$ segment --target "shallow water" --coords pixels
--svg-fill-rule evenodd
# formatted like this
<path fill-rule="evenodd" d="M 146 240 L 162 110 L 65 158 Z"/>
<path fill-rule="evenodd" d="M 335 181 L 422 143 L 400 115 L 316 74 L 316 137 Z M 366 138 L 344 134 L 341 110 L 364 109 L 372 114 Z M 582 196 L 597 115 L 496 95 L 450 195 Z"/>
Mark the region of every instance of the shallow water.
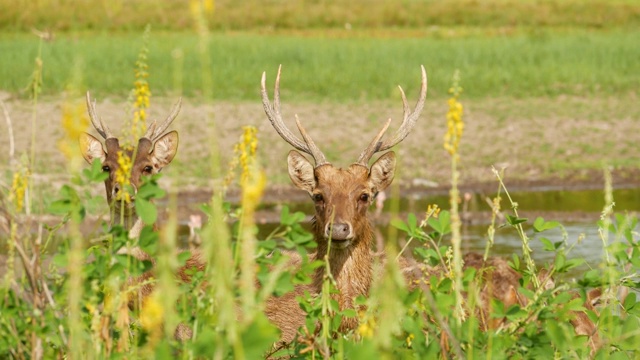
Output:
<path fill-rule="evenodd" d="M 582 258 L 586 263 L 570 271 L 569 276 L 579 278 L 581 273 L 602 263 L 605 255 L 603 241 L 599 233 L 597 223 L 604 205 L 604 195 L 602 190 L 587 189 L 577 190 L 564 190 L 542 189 L 542 191 L 518 191 L 510 193 L 512 200 L 517 202 L 520 216 L 529 218 L 527 222 L 523 224 L 537 265 L 541 266 L 554 261 L 555 253 L 544 250 L 540 237 L 547 237 L 551 242 L 566 241 L 568 250 L 566 258 Z M 461 204 L 461 216 L 466 220 L 462 230 L 463 252 L 471 251 L 484 253 L 488 239 L 487 234 L 491 214 L 487 200 L 494 198 L 495 194 L 485 195 L 476 193 L 468 195 L 466 201 Z M 431 203 L 445 209 L 449 208 L 449 198 L 447 194 L 430 195 L 428 191 L 414 193 L 403 198 L 395 205 L 389 200 L 385 205 L 381 221 L 377 221 L 376 225 L 381 234 L 388 234 L 388 222 L 383 219 L 390 208 L 399 208 L 398 214 L 414 213 L 419 219 Z M 489 253 L 494 256 L 510 257 L 514 254 L 522 256 L 522 241 L 516 230 L 506 225 L 504 220 L 497 219 L 493 248 Z M 613 190 L 614 212 L 637 214 L 640 210 L 640 188 L 625 188 Z M 537 216 L 541 216 L 547 221 L 553 220 L 562 223 L 566 236 L 560 227 L 540 233 L 534 233 L 531 225 Z M 302 203 L 289 204 L 292 211 L 301 211 L 308 215 L 313 213 L 312 203 L 308 200 Z M 506 201 L 506 197 L 503 193 L 501 205 L 504 214 L 511 214 L 512 210 Z M 261 232 L 265 235 L 273 229 L 273 225 L 261 225 Z M 613 234 L 609 234 L 610 242 L 615 240 Z"/>

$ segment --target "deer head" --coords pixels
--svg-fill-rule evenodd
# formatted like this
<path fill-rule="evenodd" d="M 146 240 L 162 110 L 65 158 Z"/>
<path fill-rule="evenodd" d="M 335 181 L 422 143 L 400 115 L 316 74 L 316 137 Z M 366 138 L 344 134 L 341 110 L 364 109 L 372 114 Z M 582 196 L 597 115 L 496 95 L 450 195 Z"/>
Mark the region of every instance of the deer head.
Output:
<path fill-rule="evenodd" d="M 80 134 L 80 146 L 83 157 L 90 164 L 96 159 L 100 160 L 103 171 L 110 175 L 105 181 L 107 201 L 110 206 L 112 213 L 118 214 L 123 210 L 125 217 L 135 216 L 134 203 L 136 192 L 142 181 L 142 176 L 155 174 L 171 162 L 177 152 L 178 142 L 178 133 L 174 131 L 163 134 L 176 117 L 180 109 L 181 101 L 176 104 L 168 118 L 159 127 L 155 121 L 151 124 L 145 134 L 138 141 L 136 148 L 124 148 L 120 146 L 119 141 L 111 132 L 104 122 L 97 115 L 95 103 L 87 91 L 86 99 L 89 116 L 94 127 L 104 140 L 104 145 L 95 137 L 87 133 Z M 133 189 L 130 202 L 117 201 L 119 193 L 123 190 L 124 184 L 119 183 L 116 178 L 116 173 L 120 166 L 118 162 L 118 153 L 131 159 L 131 165 L 130 184 Z M 119 216 L 112 216 L 112 224 L 117 217 Z M 125 208 L 120 208 L 124 202 Z"/>
<path fill-rule="evenodd" d="M 361 154 L 356 162 L 345 169 L 338 168 L 329 163 L 296 117 L 296 124 L 304 141 L 299 139 L 287 128 L 282 119 L 280 108 L 279 87 L 281 66 L 276 77 L 273 106 L 270 101 L 265 87 L 266 73 L 262 74 L 261 87 L 263 105 L 268 118 L 279 135 L 296 149 L 311 156 L 316 164 L 314 165 L 295 149 L 288 154 L 288 171 L 293 184 L 298 188 L 306 191 L 314 202 L 316 211 L 314 227 L 319 245 L 330 240 L 333 248 L 343 250 L 351 247 L 363 239 L 370 230 L 367 218 L 367 210 L 379 192 L 385 189 L 393 181 L 395 165 L 395 154 L 389 151 L 383 155 L 369 167 L 368 162 L 375 153 L 387 150 L 402 141 L 412 129 L 424 106 L 427 89 L 427 81 L 425 69 L 421 66 L 422 78 L 420 97 L 413 111 L 410 110 L 404 91 L 400 87 L 403 103 L 404 115 L 402 124 L 393 136 L 385 141 L 380 141 L 390 124 L 390 118 L 383 127 Z"/>

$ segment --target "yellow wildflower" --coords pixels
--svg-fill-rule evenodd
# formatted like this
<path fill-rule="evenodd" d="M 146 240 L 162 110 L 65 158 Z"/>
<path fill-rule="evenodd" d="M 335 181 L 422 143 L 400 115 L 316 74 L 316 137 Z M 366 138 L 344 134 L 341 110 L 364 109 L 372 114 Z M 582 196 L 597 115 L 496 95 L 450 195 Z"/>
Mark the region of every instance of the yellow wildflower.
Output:
<path fill-rule="evenodd" d="M 244 211 L 251 211 L 248 209 L 255 209 L 258 205 L 264 191 L 266 183 L 266 177 L 264 172 L 256 170 L 257 176 L 248 176 L 241 182 L 243 193 L 243 200 L 242 202 Z"/>
<path fill-rule="evenodd" d="M 58 147 L 63 154 L 67 159 L 72 170 L 80 166 L 80 155 L 79 145 L 77 140 L 80 136 L 82 132 L 86 131 L 88 124 L 88 120 L 85 108 L 82 103 L 75 103 L 65 102 L 62 106 L 62 127 L 64 131 L 63 138 L 58 141 Z"/>
<path fill-rule="evenodd" d="M 123 200 L 127 203 L 131 202 L 131 196 L 127 189 L 127 185 L 130 185 L 130 181 L 132 166 L 132 159 L 122 150 L 117 152 L 117 161 L 119 166 L 115 174 L 115 182 L 123 187 L 118 193 L 118 198 L 115 200 Z"/>
<path fill-rule="evenodd" d="M 463 89 L 459 85 L 459 71 L 455 71 L 453 80 L 454 84 L 448 91 L 453 95 L 448 101 L 449 109 L 446 115 L 447 125 L 448 130 L 444 137 L 444 147 L 450 154 L 455 156 L 457 154 L 459 142 L 464 129 L 464 123 L 462 119 L 463 113 L 463 106 L 458 100 L 458 99 Z"/>
<path fill-rule="evenodd" d="M 360 323 L 358 327 L 357 332 L 362 338 L 371 338 L 374 336 L 374 332 L 376 325 L 375 318 L 371 317 L 367 319 L 361 319 Z"/>
<path fill-rule="evenodd" d="M 426 217 L 428 219 L 430 217 L 438 218 L 439 214 L 441 209 L 439 208 L 437 204 L 430 204 L 427 206 Z"/>
<path fill-rule="evenodd" d="M 133 118 L 130 124 L 124 127 L 131 129 L 131 136 L 134 142 L 143 135 L 146 130 L 147 110 L 150 105 L 150 101 L 151 93 L 147 79 L 149 75 L 147 62 L 148 56 L 148 42 L 150 30 L 150 26 L 147 26 L 143 35 L 143 45 L 138 55 L 135 65 L 136 67 L 134 71 L 135 76 L 134 87 L 132 94 L 133 110 Z"/>
<path fill-rule="evenodd" d="M 15 212 L 21 212 L 24 206 L 25 196 L 26 191 L 28 187 L 28 179 L 30 175 L 30 172 L 27 167 L 23 167 L 18 170 L 14 172 L 12 184 L 11 188 L 11 192 L 9 195 L 9 200 L 14 206 Z"/>
<path fill-rule="evenodd" d="M 412 341 L 415 337 L 415 335 L 411 334 L 409 334 L 406 339 L 406 341 L 407 347 L 411 347 L 412 345 Z"/>
<path fill-rule="evenodd" d="M 140 323 L 143 328 L 147 331 L 153 333 L 159 329 L 161 329 L 161 326 L 164 321 L 164 309 L 161 302 L 158 298 L 158 292 L 155 292 L 153 295 L 144 300 L 140 314 Z"/>
<path fill-rule="evenodd" d="M 240 141 L 234 145 L 234 152 L 235 156 L 230 160 L 228 172 L 224 182 L 225 188 L 229 186 L 235 177 L 235 170 L 238 166 L 241 168 L 240 183 L 243 188 L 245 184 L 248 184 L 252 175 L 255 162 L 256 153 L 258 145 L 257 130 L 254 126 L 243 126 L 243 134 Z"/>
<path fill-rule="evenodd" d="M 215 5 L 214 0 L 190 0 L 190 10 L 195 19 L 204 15 L 212 15 L 215 9 Z"/>
<path fill-rule="evenodd" d="M 241 148 L 241 156 L 240 161 L 242 168 L 242 178 L 245 179 L 250 176 L 250 166 L 254 164 L 255 159 L 255 155 L 257 148 L 257 129 L 252 126 L 244 126 L 243 129 L 243 140 Z"/>

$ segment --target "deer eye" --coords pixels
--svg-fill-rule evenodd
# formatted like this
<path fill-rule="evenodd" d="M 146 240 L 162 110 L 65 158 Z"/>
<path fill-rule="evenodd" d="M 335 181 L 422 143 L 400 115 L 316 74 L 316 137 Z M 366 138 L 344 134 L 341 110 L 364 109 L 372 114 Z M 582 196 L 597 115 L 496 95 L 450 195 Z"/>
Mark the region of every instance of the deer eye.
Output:
<path fill-rule="evenodd" d="M 323 195 L 321 194 L 314 194 L 313 197 L 314 201 L 317 202 L 322 202 L 323 200 Z"/>
<path fill-rule="evenodd" d="M 363 202 L 368 202 L 369 200 L 369 195 L 365 193 L 363 193 L 362 195 L 361 193 L 359 200 Z"/>
<path fill-rule="evenodd" d="M 106 165 L 102 167 L 102 171 L 104 172 L 108 172 L 110 171 L 110 167 Z"/>
<path fill-rule="evenodd" d="M 153 169 L 151 166 L 145 166 L 143 170 L 146 173 L 151 173 Z"/>

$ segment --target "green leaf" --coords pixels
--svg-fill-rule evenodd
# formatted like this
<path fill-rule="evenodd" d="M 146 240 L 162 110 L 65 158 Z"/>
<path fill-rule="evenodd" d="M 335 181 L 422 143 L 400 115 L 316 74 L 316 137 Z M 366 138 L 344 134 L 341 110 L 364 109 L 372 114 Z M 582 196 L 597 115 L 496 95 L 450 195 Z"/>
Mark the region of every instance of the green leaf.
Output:
<path fill-rule="evenodd" d="M 244 348 L 244 356 L 248 359 L 259 359 L 264 358 L 264 353 L 265 349 L 269 349 L 279 338 L 278 330 L 275 325 L 271 324 L 267 318 L 262 312 L 258 312 L 252 322 L 245 327 L 244 328 L 241 335 L 243 344 L 251 345 Z"/>
<path fill-rule="evenodd" d="M 152 225 L 145 225 L 142 229 L 139 238 L 139 244 L 141 248 L 145 251 L 149 253 L 155 253 L 151 249 L 155 249 L 155 245 L 157 245 L 159 236 L 157 232 L 154 230 Z"/>
<path fill-rule="evenodd" d="M 566 260 L 565 254 L 561 252 L 556 255 L 555 262 L 554 266 L 558 272 L 564 267 Z"/>
<path fill-rule="evenodd" d="M 546 251 L 552 251 L 552 252 L 556 250 L 556 248 L 552 242 L 548 239 L 544 237 L 542 237 L 539 239 L 542 244 L 543 244 L 543 249 Z"/>
<path fill-rule="evenodd" d="M 136 194 L 136 200 L 142 198 L 146 200 L 156 199 L 164 197 L 166 194 L 166 192 L 158 186 L 155 182 L 147 181 L 139 188 Z"/>
<path fill-rule="evenodd" d="M 412 234 L 415 233 L 415 232 L 418 227 L 417 222 L 417 218 L 414 213 L 409 213 L 408 216 L 407 220 L 407 224 L 409 228 L 409 232 Z"/>
<path fill-rule="evenodd" d="M 160 344 L 156 345 L 155 353 L 155 357 L 154 358 L 158 360 L 169 360 L 174 358 L 171 348 L 168 342 L 163 340 Z"/>
<path fill-rule="evenodd" d="M 178 254 L 178 265 L 180 266 L 184 266 L 186 262 L 191 256 L 192 255 L 191 251 L 183 251 Z"/>
<path fill-rule="evenodd" d="M 91 163 L 91 168 L 87 169 L 85 168 L 82 172 L 84 177 L 90 182 L 101 182 L 107 179 L 109 175 L 108 172 L 104 172 L 102 169 L 102 162 L 97 158 Z"/>
<path fill-rule="evenodd" d="M 525 218 L 519 218 L 515 216 L 511 215 L 506 215 L 507 222 L 511 225 L 514 226 L 525 222 L 529 219 Z"/>
<path fill-rule="evenodd" d="M 147 200 L 143 198 L 137 198 L 135 201 L 135 206 L 136 212 L 141 219 L 142 219 L 144 223 L 149 224 L 153 224 L 157 219 L 157 210 L 154 204 Z"/>
<path fill-rule="evenodd" d="M 445 235 L 451 232 L 450 212 L 446 211 L 441 211 L 438 218 L 430 217 L 428 221 L 429 226 L 434 230 L 441 236 Z"/>
<path fill-rule="evenodd" d="M 637 304 L 636 297 L 636 293 L 634 292 L 629 292 L 629 293 L 625 299 L 624 304 L 623 306 L 626 311 L 629 311 L 634 308 Z"/>
<path fill-rule="evenodd" d="M 396 218 L 395 218 L 391 220 L 390 224 L 394 227 L 398 229 L 408 233 L 409 232 L 409 228 L 405 223 L 405 222 L 400 219 Z"/>
<path fill-rule="evenodd" d="M 535 232 L 541 232 L 555 228 L 561 225 L 559 222 L 553 221 L 545 222 L 543 218 L 541 217 L 537 217 L 533 224 L 533 228 Z"/>

